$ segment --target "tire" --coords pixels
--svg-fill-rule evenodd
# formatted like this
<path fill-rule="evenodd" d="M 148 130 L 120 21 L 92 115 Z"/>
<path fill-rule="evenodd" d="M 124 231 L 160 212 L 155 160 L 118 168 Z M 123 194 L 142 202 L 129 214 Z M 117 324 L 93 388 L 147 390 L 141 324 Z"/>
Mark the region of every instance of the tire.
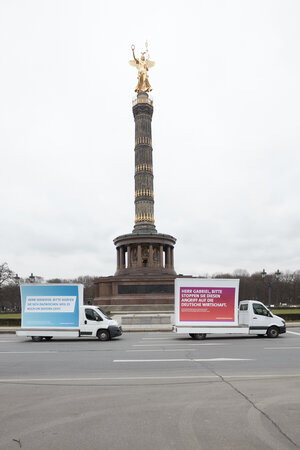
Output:
<path fill-rule="evenodd" d="M 46 341 L 50 341 L 53 337 L 51 336 L 46 336 L 48 337 L 44 337 L 44 338 Z"/>
<path fill-rule="evenodd" d="M 42 337 L 40 336 L 32 336 L 32 341 L 37 342 L 41 342 L 42 341 Z"/>
<path fill-rule="evenodd" d="M 206 338 L 206 334 L 204 333 L 193 333 L 191 335 L 190 333 L 190 337 L 193 339 L 198 340 L 204 340 Z"/>
<path fill-rule="evenodd" d="M 270 338 L 277 338 L 279 334 L 279 329 L 277 327 L 273 326 L 274 327 L 270 327 L 267 331 L 267 336 Z"/>
<path fill-rule="evenodd" d="M 98 339 L 101 341 L 108 341 L 110 339 L 110 335 L 108 331 L 106 330 L 98 330 L 97 335 Z"/>

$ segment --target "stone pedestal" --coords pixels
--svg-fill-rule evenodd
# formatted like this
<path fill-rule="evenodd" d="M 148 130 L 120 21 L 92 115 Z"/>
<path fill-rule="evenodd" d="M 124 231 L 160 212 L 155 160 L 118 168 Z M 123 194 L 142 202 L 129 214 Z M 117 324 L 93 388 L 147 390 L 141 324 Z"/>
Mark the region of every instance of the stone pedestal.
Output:
<path fill-rule="evenodd" d="M 100 277 L 95 285 L 96 291 L 94 303 L 99 305 L 104 309 L 111 312 L 130 311 L 136 312 L 140 311 L 151 312 L 174 312 L 174 280 L 177 275 L 161 275 L 153 273 L 145 272 L 140 271 L 137 276 L 127 274 L 126 276 L 118 275 L 107 277 Z"/>

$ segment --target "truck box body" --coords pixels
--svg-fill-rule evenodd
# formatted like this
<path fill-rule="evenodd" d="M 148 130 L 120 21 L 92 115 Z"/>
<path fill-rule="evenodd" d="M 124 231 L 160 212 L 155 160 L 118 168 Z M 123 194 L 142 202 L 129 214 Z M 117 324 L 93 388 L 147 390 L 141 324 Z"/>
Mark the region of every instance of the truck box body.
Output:
<path fill-rule="evenodd" d="M 22 313 L 21 328 L 72 329 L 78 329 L 79 325 L 80 307 L 83 306 L 83 285 L 79 284 L 29 284 L 20 286 L 21 292 Z"/>
<path fill-rule="evenodd" d="M 101 309 L 96 306 L 88 305 L 83 305 L 83 285 L 79 284 L 27 284 L 20 286 L 21 292 L 22 313 L 21 328 L 15 333 L 19 336 L 27 336 L 37 341 L 44 338 L 48 340 L 54 337 L 80 337 L 84 336 L 97 337 L 101 340 L 107 340 L 113 337 L 122 335 L 122 331 L 117 322 L 106 315 Z"/>
<path fill-rule="evenodd" d="M 285 332 L 285 321 L 279 317 L 272 314 L 261 302 L 254 300 L 246 300 L 241 302 L 239 307 L 238 300 L 239 280 L 231 279 L 210 279 L 188 278 L 177 278 L 175 281 L 175 323 L 172 330 L 177 333 L 186 333 L 195 338 L 205 338 L 207 334 L 266 334 L 271 337 L 276 337 L 281 333 Z"/>

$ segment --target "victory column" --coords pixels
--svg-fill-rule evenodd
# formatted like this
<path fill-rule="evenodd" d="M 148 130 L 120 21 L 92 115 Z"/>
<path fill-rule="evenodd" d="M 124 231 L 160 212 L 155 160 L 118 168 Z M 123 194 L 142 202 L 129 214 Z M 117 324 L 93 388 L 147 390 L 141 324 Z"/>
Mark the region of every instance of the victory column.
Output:
<path fill-rule="evenodd" d="M 135 124 L 135 223 L 132 233 L 119 236 L 113 240 L 117 251 L 117 269 L 115 275 L 111 277 L 101 277 L 96 284 L 96 299 L 98 303 L 111 308 L 110 305 L 157 304 L 173 304 L 174 279 L 176 275 L 174 268 L 174 248 L 176 240 L 172 235 L 158 233 L 154 223 L 154 191 L 153 187 L 152 140 L 151 126 L 153 111 L 153 102 L 148 93 L 152 90 L 149 80 L 148 73 L 155 63 L 149 59 L 148 46 L 146 42 L 146 50 L 142 52 L 140 58 L 136 57 L 134 45 L 131 46 L 133 58 L 129 63 L 137 69 L 137 85 L 135 90 L 137 94 L 132 107 Z"/>
<path fill-rule="evenodd" d="M 134 60 L 129 61 L 130 64 L 138 69 L 138 83 L 135 92 L 137 92 L 137 98 L 133 104 L 133 113 L 135 121 L 135 224 L 133 233 L 142 232 L 151 232 L 156 233 L 154 222 L 154 202 L 153 179 L 152 148 L 151 123 L 153 112 L 153 107 L 152 102 L 149 98 L 147 92 L 152 91 L 148 78 L 148 73 L 149 68 L 154 66 L 154 62 L 148 60 L 145 56 L 149 51 L 142 52 L 140 59 L 137 59 L 134 52 L 135 46 L 132 44 L 132 49 Z"/>

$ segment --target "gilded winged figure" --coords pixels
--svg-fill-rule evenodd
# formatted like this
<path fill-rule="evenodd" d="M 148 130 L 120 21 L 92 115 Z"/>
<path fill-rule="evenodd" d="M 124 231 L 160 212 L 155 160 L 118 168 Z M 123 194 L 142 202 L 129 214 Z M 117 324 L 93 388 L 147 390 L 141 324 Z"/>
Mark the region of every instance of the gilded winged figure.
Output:
<path fill-rule="evenodd" d="M 148 50 L 146 45 L 146 51 L 141 53 L 140 60 L 135 55 L 135 47 L 133 44 L 131 47 L 134 59 L 129 61 L 129 64 L 137 68 L 138 70 L 138 77 L 137 75 L 138 83 L 135 92 L 139 93 L 140 92 L 148 92 L 152 91 L 152 89 L 148 79 L 148 70 L 155 65 L 155 62 L 149 60 Z"/>

